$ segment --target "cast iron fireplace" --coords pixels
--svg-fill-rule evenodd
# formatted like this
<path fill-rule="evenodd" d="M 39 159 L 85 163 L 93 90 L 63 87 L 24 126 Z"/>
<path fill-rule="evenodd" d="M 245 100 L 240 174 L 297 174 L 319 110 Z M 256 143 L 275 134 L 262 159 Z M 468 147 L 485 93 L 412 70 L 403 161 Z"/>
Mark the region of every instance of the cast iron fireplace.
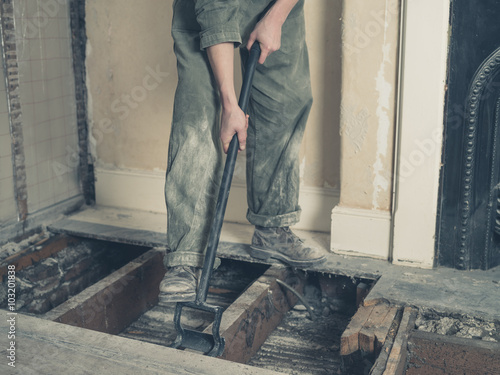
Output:
<path fill-rule="evenodd" d="M 471 2 L 467 0 L 452 0 L 451 34 L 445 128 L 445 137 L 439 206 L 438 235 L 436 240 L 439 265 L 465 270 L 481 268 L 487 269 L 500 265 L 500 152 L 499 148 L 500 136 L 500 25 L 500 0 L 484 0 L 480 2 Z"/>

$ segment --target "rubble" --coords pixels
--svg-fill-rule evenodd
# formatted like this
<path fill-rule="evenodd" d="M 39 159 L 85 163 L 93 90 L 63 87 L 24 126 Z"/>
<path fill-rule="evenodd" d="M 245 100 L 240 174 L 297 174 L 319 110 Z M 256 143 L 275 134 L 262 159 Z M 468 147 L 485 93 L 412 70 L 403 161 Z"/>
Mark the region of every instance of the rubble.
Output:
<path fill-rule="evenodd" d="M 416 328 L 421 331 L 430 332 L 448 336 L 454 336 L 464 338 L 477 339 L 492 342 L 500 342 L 500 321 L 488 321 L 469 316 L 445 316 L 435 312 L 422 310 L 416 321 Z"/>

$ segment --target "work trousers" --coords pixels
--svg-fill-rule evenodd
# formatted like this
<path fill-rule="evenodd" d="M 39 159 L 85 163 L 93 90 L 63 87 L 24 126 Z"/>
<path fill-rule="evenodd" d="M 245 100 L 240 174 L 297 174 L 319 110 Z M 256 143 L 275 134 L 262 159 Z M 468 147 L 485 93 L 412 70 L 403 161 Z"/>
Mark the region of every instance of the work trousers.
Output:
<path fill-rule="evenodd" d="M 166 175 L 165 194 L 168 217 L 166 267 L 182 265 L 202 267 L 223 169 L 223 153 L 219 136 L 221 107 L 217 86 L 204 48 L 223 42 L 233 42 L 239 49 L 243 68 L 248 57 L 246 43 L 260 16 L 270 4 L 269 0 L 214 1 L 206 0 L 191 1 L 175 0 L 172 29 L 178 74 L 178 84 L 175 96 Z M 281 48 L 269 56 L 264 63 L 256 68 L 248 110 L 250 116 L 247 143 L 247 164 L 246 168 L 248 209 L 247 218 L 251 224 L 267 227 L 289 226 L 298 222 L 300 217 L 299 194 L 299 150 L 312 100 L 302 0 L 293 9 L 282 28 Z"/>

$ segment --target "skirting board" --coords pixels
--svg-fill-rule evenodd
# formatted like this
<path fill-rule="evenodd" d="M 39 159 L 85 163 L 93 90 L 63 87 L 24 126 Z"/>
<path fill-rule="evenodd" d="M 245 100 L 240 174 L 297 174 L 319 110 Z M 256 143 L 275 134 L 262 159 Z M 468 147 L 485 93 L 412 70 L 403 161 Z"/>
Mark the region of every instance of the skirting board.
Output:
<path fill-rule="evenodd" d="M 162 213 L 166 213 L 164 198 L 164 172 L 148 171 L 114 170 L 95 168 L 96 184 L 96 205 L 139 210 Z M 294 227 L 298 229 L 326 232 L 330 231 L 331 210 L 339 201 L 339 190 L 308 187 L 301 187 L 299 202 L 302 208 L 301 221 Z M 246 216 L 247 207 L 246 188 L 245 184 L 232 184 L 225 217 L 226 222 L 247 223 Z"/>
<path fill-rule="evenodd" d="M 331 250 L 335 253 L 353 256 L 360 256 L 384 259 L 389 259 L 390 253 L 390 239 L 391 217 L 389 212 L 385 211 L 348 208 L 349 207 L 336 206 L 332 212 L 331 245 Z"/>

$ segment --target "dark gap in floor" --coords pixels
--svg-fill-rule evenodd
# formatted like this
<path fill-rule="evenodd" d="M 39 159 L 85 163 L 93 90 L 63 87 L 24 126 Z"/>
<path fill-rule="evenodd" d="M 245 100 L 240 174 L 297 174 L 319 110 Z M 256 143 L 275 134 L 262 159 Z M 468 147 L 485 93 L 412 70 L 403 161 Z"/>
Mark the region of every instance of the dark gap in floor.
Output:
<path fill-rule="evenodd" d="M 269 266 L 225 259 L 222 259 L 221 264 L 214 272 L 211 279 L 209 292 L 207 298 L 207 303 L 226 308 L 240 296 L 248 286 L 265 272 Z M 122 331 L 121 336 L 147 342 L 168 346 L 172 344 L 176 337 L 176 331 L 173 322 L 175 307 L 175 302 L 168 307 L 154 306 L 143 314 L 133 323 Z M 203 331 L 207 326 L 213 322 L 213 315 L 199 310 L 184 308 L 181 321 L 184 327 L 199 331 Z"/>
<path fill-rule="evenodd" d="M 37 315 L 44 314 L 120 268 L 146 252 L 149 248 L 103 241 L 72 238 L 69 245 L 53 254 L 35 261 L 30 265 L 16 272 L 16 310 L 23 313 Z M 5 308 L 7 304 L 7 288 L 0 290 L 0 308 Z M 41 246 L 34 251 L 43 251 L 43 246 Z M 19 247 L 18 252 L 22 252 L 23 248 Z"/>
<path fill-rule="evenodd" d="M 315 375 L 338 374 L 361 375 L 373 365 L 372 361 L 361 357 L 346 364 L 340 354 L 340 338 L 357 308 L 357 299 L 358 290 L 361 284 L 371 286 L 372 281 L 328 274 L 312 273 L 303 274 L 305 280 L 304 293 L 304 299 L 313 309 L 313 321 L 304 305 L 299 301 L 295 307 L 287 313 L 281 323 L 270 335 L 259 351 L 252 358 L 248 364 L 254 366 L 289 374 L 308 374 Z"/>

